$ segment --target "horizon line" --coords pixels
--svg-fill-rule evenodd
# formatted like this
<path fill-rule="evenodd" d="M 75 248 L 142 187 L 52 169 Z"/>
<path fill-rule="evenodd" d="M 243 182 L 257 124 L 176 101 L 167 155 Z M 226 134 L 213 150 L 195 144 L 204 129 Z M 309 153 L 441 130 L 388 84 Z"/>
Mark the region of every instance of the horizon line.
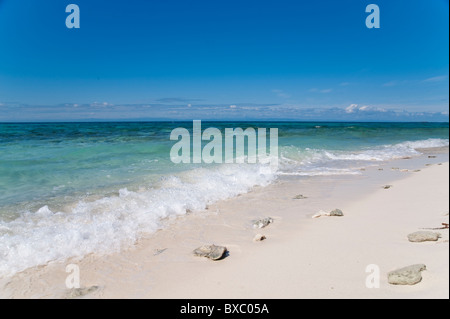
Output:
<path fill-rule="evenodd" d="M 371 120 L 304 120 L 282 119 L 278 120 L 258 119 L 239 120 L 231 119 L 184 119 L 186 120 L 178 119 L 171 120 L 169 119 L 147 119 L 143 120 L 135 119 L 128 119 L 124 120 L 116 119 L 89 119 L 85 120 L 79 119 L 73 120 L 41 120 L 37 121 L 33 120 L 0 121 L 0 124 L 42 124 L 59 123 L 63 124 L 76 123 L 144 123 L 159 122 L 163 123 L 176 122 L 192 122 L 198 120 L 205 122 L 235 122 L 239 123 L 258 122 L 272 122 L 287 123 L 291 122 L 298 123 L 315 123 L 319 122 L 324 123 L 430 123 L 449 124 L 449 121 L 401 121 Z"/>

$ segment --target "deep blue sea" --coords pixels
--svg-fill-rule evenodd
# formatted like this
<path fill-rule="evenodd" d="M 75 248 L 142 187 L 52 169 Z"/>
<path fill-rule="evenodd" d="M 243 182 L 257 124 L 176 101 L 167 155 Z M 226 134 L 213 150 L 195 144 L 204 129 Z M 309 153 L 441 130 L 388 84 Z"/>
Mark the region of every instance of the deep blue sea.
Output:
<path fill-rule="evenodd" d="M 224 122 L 202 122 L 202 128 L 216 127 L 223 132 L 225 128 L 278 128 L 279 165 L 277 170 L 268 170 L 264 163 L 250 164 L 174 164 L 170 159 L 170 150 L 176 142 L 169 139 L 173 128 L 183 127 L 192 132 L 192 122 L 154 122 L 122 123 L 38 123 L 0 124 L 0 276 L 10 275 L 30 267 L 57 260 L 94 253 L 110 253 L 131 245 L 141 236 L 161 228 L 163 219 L 185 214 L 189 210 L 202 210 L 210 203 L 247 192 L 255 186 L 267 186 L 282 175 L 311 176 L 359 174 L 360 168 L 407 156 L 419 156 L 421 148 L 449 146 L 449 123 L 382 123 Z"/>

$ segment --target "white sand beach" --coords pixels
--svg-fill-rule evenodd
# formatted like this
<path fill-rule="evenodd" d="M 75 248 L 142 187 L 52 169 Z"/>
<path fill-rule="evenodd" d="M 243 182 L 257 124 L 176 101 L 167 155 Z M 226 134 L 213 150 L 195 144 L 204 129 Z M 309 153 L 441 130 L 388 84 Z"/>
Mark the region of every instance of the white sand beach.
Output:
<path fill-rule="evenodd" d="M 67 264 L 72 263 L 79 266 L 82 287 L 99 287 L 82 298 L 354 298 L 449 298 L 449 258 L 448 229 L 436 230 L 442 237 L 436 242 L 414 243 L 408 241 L 407 235 L 425 228 L 437 228 L 449 221 L 449 168 L 447 151 L 432 159 L 424 155 L 419 158 L 398 160 L 379 167 L 369 167 L 357 176 L 286 178 L 268 187 L 255 189 L 250 193 L 211 205 L 206 212 L 197 212 L 169 221 L 168 227 L 140 241 L 133 248 L 120 253 L 106 256 L 91 255 L 82 259 L 54 263 L 25 271 L 0 282 L 0 298 L 66 298 L 70 294 L 65 285 Z M 427 268 L 420 283 L 410 286 L 390 285 L 387 280 L 387 272 L 414 264 L 425 264 Z M 225 245 L 230 254 L 219 262 L 193 256 L 192 250 L 204 244 Z M 366 288 L 367 265 L 378 265 L 380 272 L 380 288 Z M 310 217 L 321 210 L 328 211 L 337 208 L 342 209 L 344 217 L 323 217 L 315 219 Z M 252 228 L 251 220 L 271 216 L 275 222 L 265 228 L 256 230 Z M 265 241 L 255 243 L 252 239 L 259 233 L 267 237 Z M 294 199 L 299 193 L 307 198 Z M 382 187 L 387 184 L 392 185 L 388 190 Z"/>

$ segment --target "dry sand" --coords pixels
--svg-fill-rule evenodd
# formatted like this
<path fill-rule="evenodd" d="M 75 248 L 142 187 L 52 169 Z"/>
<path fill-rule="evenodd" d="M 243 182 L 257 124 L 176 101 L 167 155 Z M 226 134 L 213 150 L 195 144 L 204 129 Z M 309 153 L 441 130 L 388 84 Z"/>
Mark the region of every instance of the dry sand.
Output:
<path fill-rule="evenodd" d="M 378 167 L 368 168 L 359 176 L 286 178 L 266 188 L 260 188 L 236 198 L 211 205 L 207 211 L 195 213 L 168 222 L 167 228 L 143 239 L 132 248 L 121 253 L 107 256 L 90 255 L 82 259 L 55 263 L 25 271 L 11 278 L 0 280 L 0 298 L 63 298 L 67 296 L 65 266 L 72 262 L 80 267 L 81 285 L 85 287 L 96 285 L 101 288 L 84 297 L 91 298 L 449 298 L 449 262 L 448 229 L 439 231 L 443 236 L 438 242 L 410 243 L 407 239 L 408 234 L 424 228 L 440 227 L 443 222 L 448 223 L 449 177 L 448 152 L 432 160 L 424 156 L 419 159 L 402 160 L 384 165 L 382 172 Z M 393 286 L 387 283 L 387 272 L 419 262 L 427 265 L 422 282 L 414 286 Z M 192 250 L 201 245 L 214 243 L 227 246 L 230 255 L 219 262 L 192 256 Z M 380 268 L 380 288 L 366 288 L 366 267 L 373 264 Z M 270 216 L 276 221 L 266 228 L 259 230 L 252 229 L 251 220 Z M 321 210 L 329 211 L 335 208 L 343 210 L 345 217 L 323 217 L 313 220 L 311 216 Z M 268 238 L 261 242 L 253 242 L 253 238 L 259 232 Z M 292 199 L 302 193 L 307 199 Z M 389 189 L 382 189 L 385 184 L 394 185 Z M 394 166 L 402 168 L 392 170 Z"/>

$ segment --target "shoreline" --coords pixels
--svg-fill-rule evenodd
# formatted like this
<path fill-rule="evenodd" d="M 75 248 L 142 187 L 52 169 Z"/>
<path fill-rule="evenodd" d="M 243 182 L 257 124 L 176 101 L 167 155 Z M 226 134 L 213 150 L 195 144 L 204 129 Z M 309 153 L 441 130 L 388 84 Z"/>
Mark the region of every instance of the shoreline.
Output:
<path fill-rule="evenodd" d="M 448 218 L 440 215 L 448 211 L 448 148 L 435 153 L 431 150 L 418 158 L 391 161 L 379 167 L 369 167 L 356 176 L 311 177 L 303 178 L 285 177 L 271 185 L 209 206 L 207 212 L 195 213 L 168 221 L 169 227 L 141 240 L 132 248 L 118 254 L 102 256 L 92 254 L 80 260 L 53 263 L 24 271 L 11 278 L 0 280 L 0 298 L 63 298 L 67 295 L 65 266 L 71 262 L 80 266 L 81 287 L 99 286 L 98 290 L 88 294 L 84 298 L 356 298 L 448 297 L 448 230 L 441 231 L 443 238 L 437 243 L 412 244 L 405 240 L 407 234 L 421 227 L 439 226 L 438 221 L 448 222 Z M 430 263 L 431 269 L 424 273 L 423 283 L 410 287 L 391 287 L 386 282 L 386 272 L 413 263 Z M 192 250 L 204 244 L 226 245 L 230 253 L 226 259 L 215 262 L 192 256 Z M 381 266 L 381 289 L 366 289 L 365 284 L 365 268 L 369 260 Z M 412 197 L 414 214 L 395 216 L 390 210 L 403 209 L 404 198 L 421 191 L 418 187 L 425 187 L 424 199 Z M 344 211 L 345 217 L 311 219 L 312 215 L 321 210 L 329 211 L 338 207 Z M 266 228 L 257 231 L 251 228 L 251 220 L 270 216 L 276 221 Z M 415 261 L 405 253 L 405 262 L 394 266 L 398 249 L 425 256 Z M 419 206 L 436 210 L 429 217 L 420 215 Z M 373 216 L 376 206 L 382 207 L 384 220 L 378 220 Z M 268 237 L 265 241 L 256 243 L 251 240 L 258 232 Z M 437 268 L 439 276 L 446 285 L 437 283 L 434 276 Z M 428 193 L 427 186 L 441 190 L 438 194 Z M 385 183 L 392 183 L 394 187 L 388 190 L 381 189 Z M 299 193 L 309 198 L 300 200 L 292 199 Z M 446 262 L 442 266 L 437 260 L 440 255 L 443 259 L 446 253 Z M 437 158 L 429 159 L 427 154 L 438 154 Z M 379 241 L 377 228 L 384 231 Z M 381 256 L 379 250 L 384 251 L 390 258 Z M 387 197 L 393 208 L 387 207 Z"/>

